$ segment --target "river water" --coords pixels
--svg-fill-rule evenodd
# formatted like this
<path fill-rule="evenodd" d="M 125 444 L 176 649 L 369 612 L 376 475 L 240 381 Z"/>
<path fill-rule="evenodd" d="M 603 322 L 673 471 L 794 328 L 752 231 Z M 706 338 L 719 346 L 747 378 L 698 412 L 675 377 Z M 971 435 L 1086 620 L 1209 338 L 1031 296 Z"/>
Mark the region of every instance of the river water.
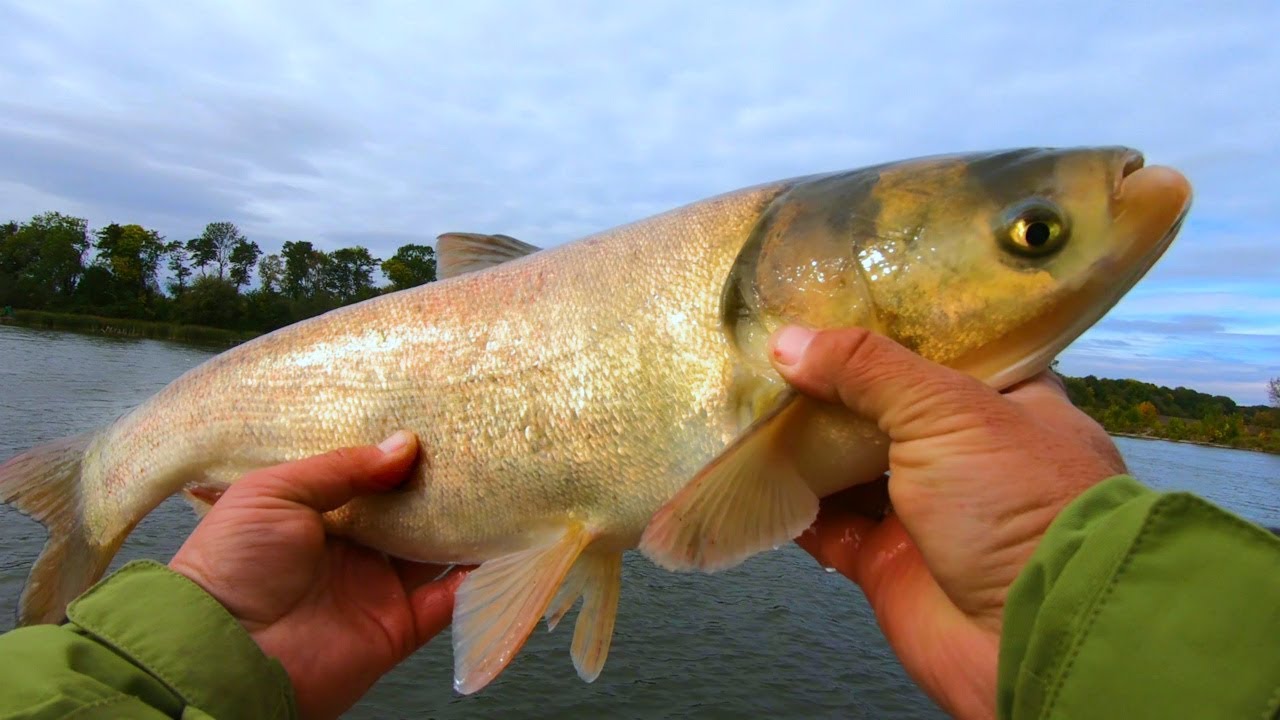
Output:
<path fill-rule="evenodd" d="M 474 697 L 456 697 L 451 690 L 451 655 L 447 632 L 385 677 L 347 718 L 466 718 L 619 717 L 709 718 L 755 716 L 802 718 L 929 718 L 943 715 L 908 679 L 885 642 L 862 595 L 840 575 L 824 573 L 805 553 L 790 545 L 715 576 L 665 573 L 634 553 L 627 555 L 615 637 L 605 670 L 593 685 L 578 680 L 568 655 L 572 618 L 553 634 L 539 626 L 520 655 L 493 685 Z M 212 356 L 213 351 L 158 341 L 113 338 L 0 326 L 0 461 L 35 444 L 110 422 L 189 368 Z M 1182 444 L 1121 438 L 1116 440 L 1135 475 L 1157 488 L 1192 490 L 1255 522 L 1280 527 L 1280 457 Z M 0 630 L 9 630 L 23 580 L 45 537 L 39 525 L 6 507 L 0 507 Z M 138 526 L 112 567 L 139 557 L 168 560 L 194 525 L 193 515 L 180 500 L 169 500 Z"/>

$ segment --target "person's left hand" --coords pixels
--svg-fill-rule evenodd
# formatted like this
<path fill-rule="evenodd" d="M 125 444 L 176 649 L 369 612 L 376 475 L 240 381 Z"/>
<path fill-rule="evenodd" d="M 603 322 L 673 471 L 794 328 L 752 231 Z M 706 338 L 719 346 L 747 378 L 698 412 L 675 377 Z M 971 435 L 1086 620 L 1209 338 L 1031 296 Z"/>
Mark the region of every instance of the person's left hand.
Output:
<path fill-rule="evenodd" d="M 170 568 L 194 581 L 238 618 L 266 654 L 279 660 L 290 675 L 302 717 L 335 717 L 346 711 L 383 675 L 449 625 L 455 592 L 466 572 L 458 569 L 439 579 L 442 567 L 390 560 L 381 553 L 326 534 L 321 513 L 340 507 L 357 496 L 390 490 L 405 479 L 418 450 L 415 437 L 401 431 L 376 446 L 351 448 L 251 472 L 229 487 L 170 562 Z"/>

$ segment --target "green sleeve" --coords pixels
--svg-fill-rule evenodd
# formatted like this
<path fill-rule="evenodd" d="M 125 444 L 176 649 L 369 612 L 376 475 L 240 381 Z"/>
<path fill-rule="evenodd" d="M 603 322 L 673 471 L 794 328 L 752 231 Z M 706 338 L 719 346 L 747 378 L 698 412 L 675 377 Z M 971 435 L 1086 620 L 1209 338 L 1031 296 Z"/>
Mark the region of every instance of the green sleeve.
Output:
<path fill-rule="evenodd" d="M 296 717 L 293 691 L 282 665 L 264 655 L 240 624 L 223 607 L 190 580 L 153 561 L 131 562 L 86 592 L 69 606 L 67 624 L 23 627 L 0 636 L 0 676 L 4 677 L 0 700 L 0 718 L 243 718 L 247 720 Z"/>
<path fill-rule="evenodd" d="M 999 662 L 998 708 L 1001 719 L 1174 717 L 1266 719 L 1276 717 L 1280 707 L 1280 538 L 1188 493 L 1157 493 L 1125 475 L 1105 481 L 1075 500 L 1057 518 L 1008 594 Z"/>

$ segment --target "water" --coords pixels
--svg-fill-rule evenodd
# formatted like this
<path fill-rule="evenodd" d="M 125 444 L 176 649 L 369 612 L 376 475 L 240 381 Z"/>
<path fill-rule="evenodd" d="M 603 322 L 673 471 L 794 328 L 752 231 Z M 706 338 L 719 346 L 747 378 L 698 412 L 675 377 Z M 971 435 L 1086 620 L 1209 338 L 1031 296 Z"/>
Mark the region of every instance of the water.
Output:
<path fill-rule="evenodd" d="M 568 656 L 572 619 L 550 634 L 540 625 L 521 654 L 495 684 L 474 697 L 458 698 L 451 692 L 451 655 L 447 631 L 383 679 L 347 717 L 521 718 L 575 716 L 697 718 L 751 716 L 873 718 L 927 718 L 944 716 L 909 680 L 887 646 L 861 593 L 840 575 L 826 572 L 792 545 L 715 576 L 672 574 L 658 570 L 633 552 L 627 558 L 615 638 L 605 670 L 593 685 L 578 680 Z M 158 341 L 108 338 L 0 326 L 0 460 L 40 442 L 108 423 L 190 367 L 212 355 L 212 351 Z M 1163 442 L 1122 439 L 1117 440 L 1134 473 L 1157 488 L 1192 490 L 1254 521 L 1280 527 L 1280 457 Z M 45 537 L 38 524 L 0 506 L 0 631 L 9 629 L 21 584 Z M 184 503 L 171 499 L 138 526 L 112 567 L 142 556 L 167 561 L 195 523 Z"/>

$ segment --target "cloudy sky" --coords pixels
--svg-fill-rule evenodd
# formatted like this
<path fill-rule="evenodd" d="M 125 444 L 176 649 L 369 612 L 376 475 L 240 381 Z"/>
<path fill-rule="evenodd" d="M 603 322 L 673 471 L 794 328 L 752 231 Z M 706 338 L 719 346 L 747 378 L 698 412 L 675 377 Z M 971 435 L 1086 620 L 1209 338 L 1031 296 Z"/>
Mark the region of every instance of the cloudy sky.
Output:
<path fill-rule="evenodd" d="M 1063 371 L 1185 385 L 1260 404 L 1266 377 L 1280 375 L 1280 47 L 1280 3 L 1074 0 L 1031 8 L 1028 2 L 643 2 L 310 3 L 306 2 L 37 2 L 0 2 L 0 216 L 21 220 L 50 208 L 87 217 L 93 226 L 139 221 L 174 240 L 192 237 L 209 221 L 232 220 L 269 251 L 290 239 L 310 239 L 326 249 L 360 242 L 384 258 L 399 245 L 453 230 L 504 232 L 545 247 L 745 184 L 932 153 L 1036 145 L 1127 144 L 1188 173 L 1198 192 L 1192 215 L 1171 252 L 1111 315 L 1064 354 Z"/>

